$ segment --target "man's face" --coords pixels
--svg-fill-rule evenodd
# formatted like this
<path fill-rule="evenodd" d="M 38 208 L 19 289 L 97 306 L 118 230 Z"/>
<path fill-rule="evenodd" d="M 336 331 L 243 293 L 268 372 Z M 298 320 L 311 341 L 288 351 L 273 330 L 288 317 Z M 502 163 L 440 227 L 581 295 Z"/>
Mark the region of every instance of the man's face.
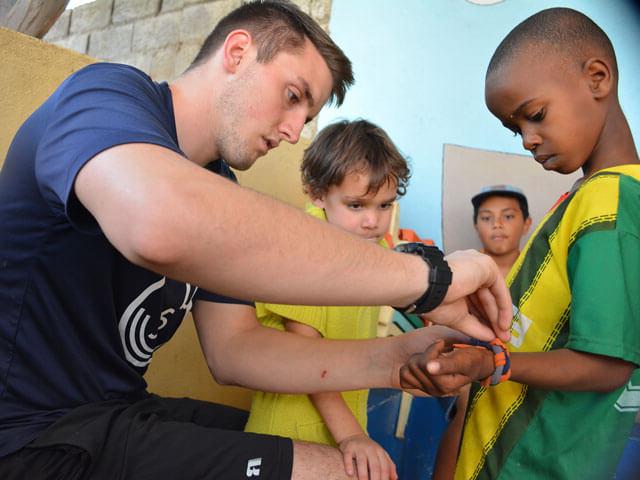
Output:
<path fill-rule="evenodd" d="M 375 193 L 366 193 L 369 186 L 369 172 L 355 171 L 347 174 L 340 185 L 332 185 L 322 198 L 313 200 L 315 205 L 325 210 L 328 222 L 364 239 L 376 242 L 383 238 L 389 228 L 392 218 L 392 205 L 396 198 L 396 182 L 387 182 Z"/>
<path fill-rule="evenodd" d="M 559 60 L 554 60 L 554 53 L 544 56 L 535 49 L 531 48 L 514 60 L 490 74 L 486 81 L 485 96 L 488 108 L 507 128 L 522 137 L 523 147 L 532 153 L 536 161 L 546 169 L 568 174 L 584 166 L 585 171 L 589 170 L 591 161 L 596 151 L 603 121 L 601 110 L 596 108 L 596 103 L 583 73 L 577 65 L 565 65 Z"/>
<path fill-rule="evenodd" d="M 333 80 L 328 66 L 313 44 L 307 39 L 302 51 L 280 52 L 269 63 L 258 63 L 255 59 L 255 48 L 241 61 L 245 62 L 229 80 L 217 106 L 221 127 L 215 134 L 217 151 L 233 168 L 246 171 L 260 157 L 276 146 L 283 140 L 293 144 L 297 142 L 304 124 L 314 118 L 330 96 Z"/>
<path fill-rule="evenodd" d="M 512 197 L 492 196 L 482 202 L 479 208 L 475 228 L 483 245 L 485 253 L 491 256 L 500 256 L 519 251 L 521 238 L 527 233 L 531 223 L 531 219 L 524 219 L 518 200 Z"/>

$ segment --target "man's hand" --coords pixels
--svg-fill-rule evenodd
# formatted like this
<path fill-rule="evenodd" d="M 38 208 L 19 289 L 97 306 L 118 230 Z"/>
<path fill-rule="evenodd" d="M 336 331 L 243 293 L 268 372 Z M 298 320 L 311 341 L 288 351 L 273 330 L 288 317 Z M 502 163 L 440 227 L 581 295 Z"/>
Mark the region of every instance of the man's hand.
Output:
<path fill-rule="evenodd" d="M 509 330 L 512 318 L 512 305 L 509 291 L 495 262 L 488 256 L 472 250 L 454 252 L 446 257 L 453 274 L 453 281 L 442 304 L 433 311 L 423 315 L 423 318 L 436 324 L 448 326 L 478 339 L 488 341 L 496 337 L 506 341 L 510 338 Z"/>
<path fill-rule="evenodd" d="M 434 396 L 442 396 L 457 395 L 462 387 L 474 381 L 478 381 L 491 375 L 494 371 L 493 354 L 490 350 L 474 348 L 454 349 L 443 341 L 438 341 L 431 345 L 422 353 L 414 354 L 400 370 L 400 381 L 402 389 L 418 389 Z"/>

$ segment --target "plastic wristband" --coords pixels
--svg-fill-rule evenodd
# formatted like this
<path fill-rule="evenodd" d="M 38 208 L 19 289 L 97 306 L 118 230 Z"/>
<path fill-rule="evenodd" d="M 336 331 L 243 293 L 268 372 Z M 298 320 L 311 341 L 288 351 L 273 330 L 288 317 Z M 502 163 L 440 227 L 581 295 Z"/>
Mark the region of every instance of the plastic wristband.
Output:
<path fill-rule="evenodd" d="M 500 340 L 496 338 L 490 342 L 473 339 L 467 344 L 454 344 L 453 348 L 475 348 L 486 349 L 493 352 L 494 356 L 494 365 L 495 369 L 493 374 L 480 381 L 480 384 L 484 387 L 493 386 L 509 380 L 511 374 L 510 365 L 510 355 L 507 346 Z"/>

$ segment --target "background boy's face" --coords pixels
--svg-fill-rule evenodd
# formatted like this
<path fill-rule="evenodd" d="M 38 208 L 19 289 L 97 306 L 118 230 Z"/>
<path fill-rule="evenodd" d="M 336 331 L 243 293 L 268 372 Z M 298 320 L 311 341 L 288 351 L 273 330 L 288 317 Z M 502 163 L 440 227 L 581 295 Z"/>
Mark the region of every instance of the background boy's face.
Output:
<path fill-rule="evenodd" d="M 383 238 L 389 228 L 392 217 L 392 205 L 396 198 L 396 182 L 387 182 L 375 193 L 366 193 L 369 186 L 369 173 L 365 171 L 352 171 L 347 174 L 340 185 L 330 185 L 328 192 L 321 198 L 312 200 L 315 205 L 325 210 L 328 222 L 339 227 L 364 239 L 372 241 L 378 241 Z"/>
<path fill-rule="evenodd" d="M 483 245 L 485 253 L 494 256 L 505 255 L 519 250 L 522 236 L 526 234 L 531 224 L 531 219 L 524 219 L 518 200 L 512 197 L 498 196 L 491 196 L 484 200 L 478 210 L 478 215 L 474 226 Z"/>
<path fill-rule="evenodd" d="M 604 121 L 603 112 L 594 98 L 586 77 L 578 65 L 565 65 L 552 51 L 545 54 L 530 47 L 516 59 L 492 72 L 486 80 L 485 97 L 488 108 L 506 127 L 522 137 L 523 147 L 532 152 L 534 158 L 546 169 L 568 174 L 585 165 L 585 171 L 589 169 L 588 163 L 594 153 Z"/>

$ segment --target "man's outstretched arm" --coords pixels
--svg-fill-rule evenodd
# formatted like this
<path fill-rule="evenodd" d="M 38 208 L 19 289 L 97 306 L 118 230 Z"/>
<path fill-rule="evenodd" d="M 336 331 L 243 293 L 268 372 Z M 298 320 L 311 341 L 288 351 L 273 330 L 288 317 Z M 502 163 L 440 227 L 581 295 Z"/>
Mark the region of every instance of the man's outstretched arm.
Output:
<path fill-rule="evenodd" d="M 80 202 L 94 217 L 111 243 L 132 262 L 177 280 L 182 280 L 219 293 L 245 299 L 281 303 L 349 305 L 408 305 L 422 295 L 427 287 L 428 266 L 418 257 L 385 250 L 308 216 L 283 203 L 232 183 L 196 165 L 168 149 L 149 144 L 128 144 L 111 148 L 97 155 L 81 169 L 74 184 L 75 192 Z M 480 321 L 469 314 L 465 297 L 477 291 L 486 293 L 483 314 L 496 332 L 505 336 L 511 316 L 511 304 L 508 291 L 494 263 L 486 260 L 479 254 L 464 254 L 450 262 L 453 273 L 453 283 L 445 299 L 450 311 L 434 319 L 480 338 L 492 336 L 490 329 L 478 332 Z"/>
<path fill-rule="evenodd" d="M 465 337 L 454 330 L 438 326 L 422 328 L 400 336 L 365 340 L 336 340 L 308 337 L 263 326 L 256 320 L 255 309 L 246 305 L 217 303 L 198 300 L 194 306 L 193 314 L 202 348 L 212 374 L 219 383 L 244 386 L 256 390 L 283 393 L 309 393 L 342 391 L 375 387 L 400 388 L 400 368 L 414 353 L 423 351 L 436 340 L 463 341 Z"/>

